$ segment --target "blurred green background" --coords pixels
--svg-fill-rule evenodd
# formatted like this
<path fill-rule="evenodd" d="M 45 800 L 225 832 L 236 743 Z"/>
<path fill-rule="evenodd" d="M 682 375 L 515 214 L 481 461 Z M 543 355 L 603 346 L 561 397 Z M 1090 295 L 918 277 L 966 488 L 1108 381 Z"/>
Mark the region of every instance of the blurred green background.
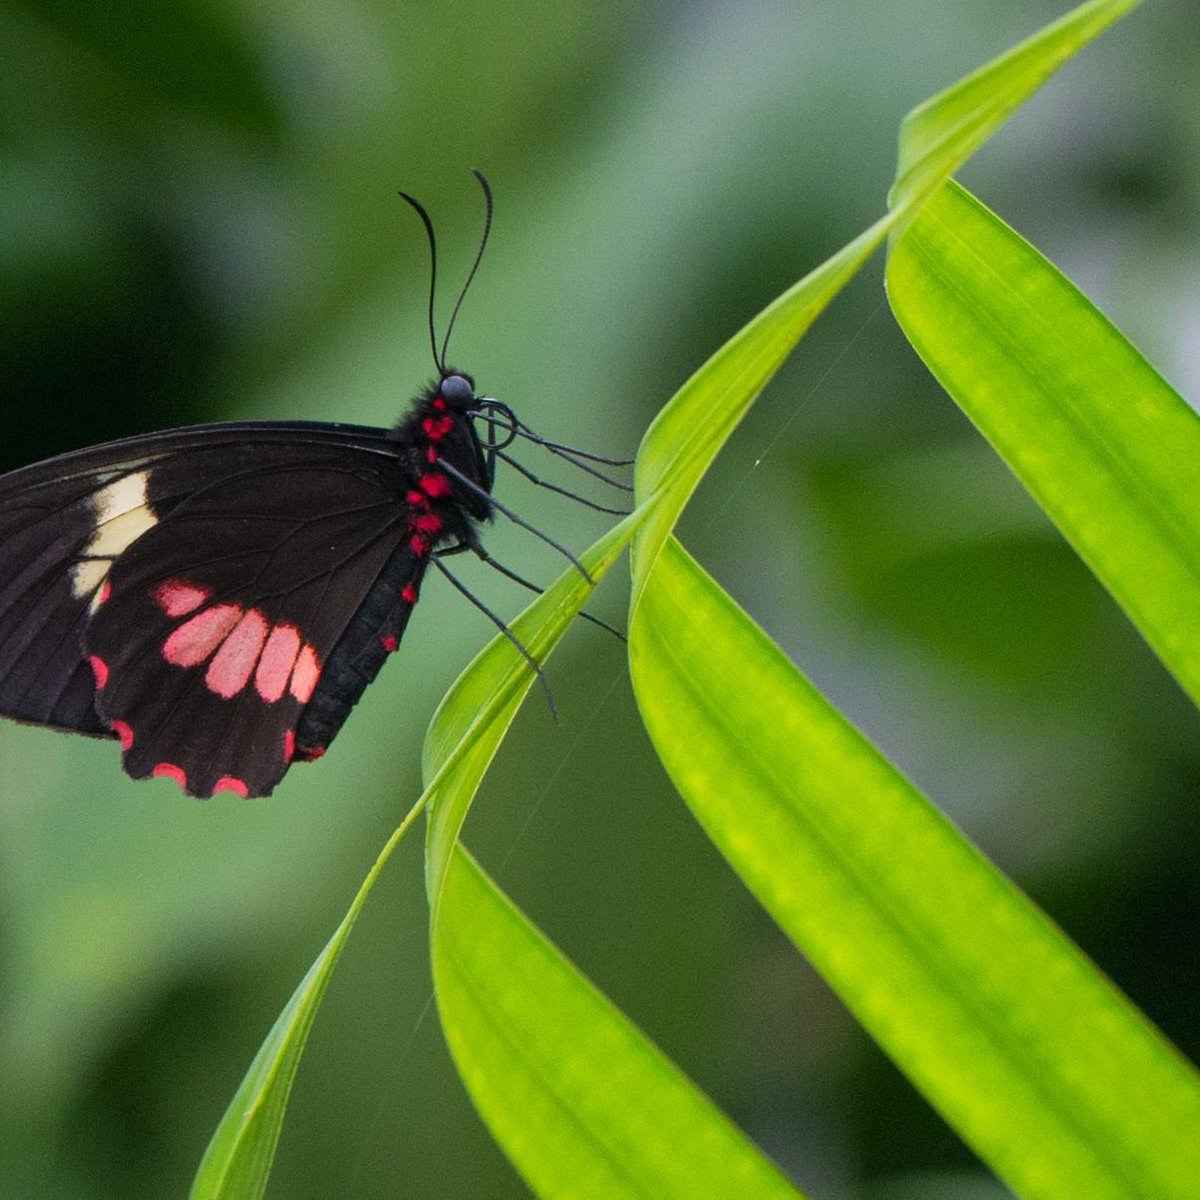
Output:
<path fill-rule="evenodd" d="M 79 5 L 53 0 L 0 8 L 0 469 L 126 433 L 212 419 L 301 417 L 389 425 L 431 370 L 424 331 L 426 245 L 397 187 L 422 197 L 439 227 L 448 299 L 476 246 L 482 207 L 468 168 L 484 168 L 498 196 L 493 247 L 460 321 L 451 358 L 545 434 L 610 453 L 631 453 L 652 413 L 727 335 L 882 212 L 898 122 L 909 107 L 1064 11 L 1046 0 L 964 5 L 956 0 L 616 3 L 213 3 Z M 682 522 L 684 541 L 831 697 L 1060 923 L 1189 1055 L 1200 1055 L 1200 723 L 1107 597 L 916 361 L 887 312 L 877 261 L 821 321 L 739 431 Z M 134 786 L 119 773 L 116 747 L 5 724 L 0 733 L 0 1185 L 5 1196 L 95 1199 L 179 1196 L 261 1037 L 340 917 L 379 846 L 418 793 L 419 740 L 437 699 L 491 630 L 444 582 L 432 580 L 402 649 L 321 764 L 294 770 L 270 801 L 189 800 L 164 781 Z M 563 724 L 533 697 L 505 747 L 467 828 L 470 846 L 554 939 L 804 1186 L 820 1197 L 993 1197 L 1004 1193 L 849 1019 L 693 827 L 640 730 L 618 642 L 580 625 L 549 668 Z M 964 180 L 1075 278 L 1191 400 L 1200 399 L 1200 30 L 1194 0 L 1152 0 L 1050 84 L 966 171 Z M 526 1189 L 488 1139 L 450 1065 L 431 1004 L 417 838 L 389 868 L 350 944 L 303 1062 L 270 1191 L 275 1197 L 520 1196 Z M 604 524 L 507 473 L 497 494 L 572 546 L 588 545 Z M 548 581 L 560 564 L 522 533 L 497 527 L 488 546 L 514 568 Z M 460 574 L 504 614 L 525 598 L 476 564 Z M 603 586 L 594 609 L 620 621 L 622 582 Z"/>

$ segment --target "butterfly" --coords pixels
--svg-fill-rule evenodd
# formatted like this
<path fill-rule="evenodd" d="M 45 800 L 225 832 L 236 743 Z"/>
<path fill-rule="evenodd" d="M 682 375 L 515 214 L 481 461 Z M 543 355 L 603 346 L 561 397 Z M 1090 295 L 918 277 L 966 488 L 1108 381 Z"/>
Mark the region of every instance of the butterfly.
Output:
<path fill-rule="evenodd" d="M 453 321 L 481 258 L 491 224 L 492 198 L 486 180 L 476 171 L 488 205 L 483 238 L 439 350 L 432 323 L 436 257 L 432 225 L 422 206 L 402 192 L 424 221 L 431 248 L 430 334 L 439 375 L 392 430 L 315 422 L 226 423 L 156 432 L 62 455 L 0 476 L 0 715 L 28 723 L 119 740 L 124 770 L 133 778 L 167 777 L 198 798 L 226 790 L 244 797 L 268 796 L 292 763 L 322 756 L 363 692 L 401 641 L 430 564 L 459 549 L 483 552 L 479 530 L 499 506 L 491 496 L 496 459 L 519 432 L 557 451 L 570 450 L 534 436 L 503 403 L 477 395 L 472 376 L 444 364 Z"/>

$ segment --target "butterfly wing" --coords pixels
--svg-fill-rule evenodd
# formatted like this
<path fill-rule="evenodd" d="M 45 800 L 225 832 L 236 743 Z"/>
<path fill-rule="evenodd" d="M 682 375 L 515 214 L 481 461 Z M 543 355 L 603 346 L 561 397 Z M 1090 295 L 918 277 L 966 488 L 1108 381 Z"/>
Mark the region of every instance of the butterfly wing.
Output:
<path fill-rule="evenodd" d="M 385 567 L 418 578 L 418 564 L 394 561 L 411 554 L 405 541 L 404 468 L 395 443 L 379 430 L 291 423 L 213 426 L 136 438 L 38 464 L 0 479 L 0 714 L 55 727 L 121 738 L 130 775 L 167 775 L 198 796 L 226 787 L 250 796 L 269 793 L 290 762 L 293 730 L 327 659 Z"/>

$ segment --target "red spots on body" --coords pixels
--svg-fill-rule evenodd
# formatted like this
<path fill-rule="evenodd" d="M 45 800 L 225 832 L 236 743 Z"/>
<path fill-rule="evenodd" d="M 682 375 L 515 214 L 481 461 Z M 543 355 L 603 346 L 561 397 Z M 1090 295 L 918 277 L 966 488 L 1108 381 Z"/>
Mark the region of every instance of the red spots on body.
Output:
<path fill-rule="evenodd" d="M 170 779 L 182 788 L 186 789 L 187 783 L 187 776 L 185 771 L 177 765 L 167 762 L 162 762 L 155 765 L 150 772 L 152 777 L 161 777 Z"/>
<path fill-rule="evenodd" d="M 285 730 L 283 746 L 283 761 L 285 766 L 291 763 L 295 755 L 295 735 L 293 729 Z"/>
<path fill-rule="evenodd" d="M 444 411 L 446 408 L 446 401 L 439 395 L 432 401 L 432 406 L 439 411 Z"/>
<path fill-rule="evenodd" d="M 258 661 L 268 633 L 268 623 L 262 612 L 251 608 L 243 614 L 237 623 L 224 639 L 208 667 L 204 681 L 211 691 L 226 698 L 236 695 L 247 685 Z"/>
<path fill-rule="evenodd" d="M 426 452 L 427 461 L 431 464 L 438 462 L 438 453 L 436 447 L 430 445 Z"/>
<path fill-rule="evenodd" d="M 132 747 L 134 739 L 134 734 L 130 725 L 123 721 L 115 720 L 109 723 L 112 731 L 118 738 L 123 752 L 127 751 Z"/>
<path fill-rule="evenodd" d="M 422 420 L 422 428 L 431 441 L 438 441 L 447 435 L 453 428 L 454 423 L 453 418 L 448 415 L 443 415 L 438 417 L 429 416 Z"/>
<path fill-rule="evenodd" d="M 302 640 L 298 630 L 288 623 L 279 623 L 273 627 L 265 643 L 255 672 L 254 683 L 259 696 L 267 703 L 277 702 L 287 689 L 296 658 L 300 651 Z"/>
<path fill-rule="evenodd" d="M 410 583 L 405 586 L 401 592 L 401 599 L 408 604 L 415 604 L 418 599 L 418 593 L 416 587 Z"/>
<path fill-rule="evenodd" d="M 430 544 L 427 539 L 419 534 L 414 534 L 410 541 L 410 546 L 413 552 L 419 556 L 427 554 L 430 548 Z"/>
<path fill-rule="evenodd" d="M 398 639 L 393 635 L 385 635 L 380 638 L 380 643 L 382 647 L 386 652 L 391 653 L 395 652 L 398 647 Z"/>
<path fill-rule="evenodd" d="M 298 654 L 290 681 L 290 692 L 300 703 L 307 703 L 313 692 L 320 676 L 320 663 L 312 646 L 306 643 Z"/>
<path fill-rule="evenodd" d="M 446 476 L 438 473 L 431 472 L 424 475 L 419 482 L 420 489 L 430 497 L 438 498 L 449 496 L 451 492 L 450 482 Z"/>
<path fill-rule="evenodd" d="M 194 667 L 205 661 L 226 638 L 243 617 L 242 606 L 235 604 L 219 604 L 205 610 L 176 628 L 166 639 L 162 648 L 162 655 L 167 662 L 182 667 Z"/>
<path fill-rule="evenodd" d="M 242 798 L 247 798 L 249 793 L 249 787 L 244 781 L 236 777 L 228 776 L 221 776 L 213 786 L 213 792 L 230 791 Z"/>
<path fill-rule="evenodd" d="M 422 492 L 414 490 L 409 490 L 406 494 L 405 500 L 408 504 L 418 507 L 427 507 L 429 503 L 429 498 Z"/>
<path fill-rule="evenodd" d="M 105 687 L 108 680 L 109 673 L 109 669 L 105 661 L 97 655 L 91 655 L 88 660 L 94 676 L 97 689 L 101 690 Z"/>
<path fill-rule="evenodd" d="M 441 530 L 443 523 L 441 518 L 433 513 L 421 513 L 411 523 L 412 527 L 424 533 L 435 534 Z"/>
<path fill-rule="evenodd" d="M 193 611 L 206 601 L 211 594 L 211 589 L 197 585 L 181 579 L 172 579 L 164 582 L 156 589 L 154 597 L 159 607 L 170 617 L 179 617 Z"/>

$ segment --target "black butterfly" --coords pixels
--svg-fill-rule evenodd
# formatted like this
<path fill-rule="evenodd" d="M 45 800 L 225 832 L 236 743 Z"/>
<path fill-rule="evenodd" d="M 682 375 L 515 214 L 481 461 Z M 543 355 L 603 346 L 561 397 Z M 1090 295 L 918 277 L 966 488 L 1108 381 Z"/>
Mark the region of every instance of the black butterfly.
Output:
<path fill-rule="evenodd" d="M 496 458 L 522 427 L 506 406 L 477 396 L 471 376 L 444 366 L 453 314 L 440 353 L 432 333 L 433 284 L 429 322 L 439 376 L 393 430 L 305 422 L 216 424 L 131 438 L 50 459 L 0 477 L 0 716 L 120 740 L 125 770 L 131 777 L 166 776 L 197 797 L 227 789 L 242 796 L 267 796 L 293 762 L 322 756 L 360 696 L 402 637 L 428 567 L 438 554 L 480 547 L 477 526 L 498 507 L 490 495 Z M 482 176 L 488 218 L 468 286 L 485 247 L 492 211 L 490 190 Z M 432 227 L 423 208 L 406 195 L 421 216 L 433 247 Z"/>

